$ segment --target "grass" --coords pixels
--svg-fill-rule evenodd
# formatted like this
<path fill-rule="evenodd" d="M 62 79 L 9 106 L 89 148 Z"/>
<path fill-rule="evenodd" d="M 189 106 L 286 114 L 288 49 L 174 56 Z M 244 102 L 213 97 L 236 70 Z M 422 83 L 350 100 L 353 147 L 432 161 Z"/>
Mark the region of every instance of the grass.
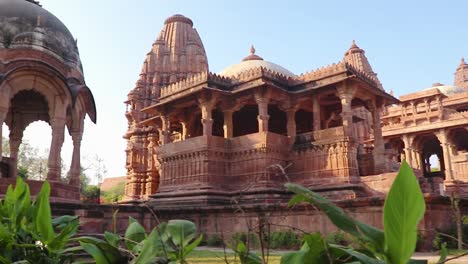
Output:
<path fill-rule="evenodd" d="M 188 262 L 191 263 L 197 263 L 218 264 L 226 264 L 224 253 L 222 251 L 200 250 L 195 250 L 189 255 Z M 229 264 L 240 264 L 239 259 L 235 257 L 233 253 L 228 252 L 226 255 L 227 260 Z M 279 264 L 281 256 L 279 255 L 270 255 L 268 259 L 268 264 Z"/>

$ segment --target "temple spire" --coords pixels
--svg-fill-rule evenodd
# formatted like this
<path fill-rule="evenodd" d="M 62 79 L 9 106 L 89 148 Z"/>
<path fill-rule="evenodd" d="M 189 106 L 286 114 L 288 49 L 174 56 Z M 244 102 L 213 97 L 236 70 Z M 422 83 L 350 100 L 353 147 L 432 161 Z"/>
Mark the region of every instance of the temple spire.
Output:
<path fill-rule="evenodd" d="M 465 61 L 464 57 L 462 57 L 459 65 L 456 70 L 455 75 L 454 85 L 457 86 L 462 87 L 466 89 L 468 89 L 468 65 Z"/>

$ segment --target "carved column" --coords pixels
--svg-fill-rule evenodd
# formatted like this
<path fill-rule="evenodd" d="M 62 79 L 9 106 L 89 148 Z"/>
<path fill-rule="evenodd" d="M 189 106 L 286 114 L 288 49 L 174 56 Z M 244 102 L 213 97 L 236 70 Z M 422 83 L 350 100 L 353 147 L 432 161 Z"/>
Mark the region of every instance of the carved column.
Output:
<path fill-rule="evenodd" d="M 162 124 L 160 132 L 160 137 L 161 143 L 162 145 L 170 143 L 170 130 L 169 132 L 170 126 L 169 119 L 169 115 L 163 115 L 160 117 L 161 119 Z"/>
<path fill-rule="evenodd" d="M 61 151 L 64 140 L 65 119 L 57 119 L 59 118 L 50 120 L 50 124 L 52 128 L 52 138 L 49 156 L 48 163 L 48 169 L 47 180 L 52 181 L 60 181 L 61 167 Z"/>
<path fill-rule="evenodd" d="M 224 138 L 232 138 L 233 136 L 233 110 L 226 110 L 222 113 L 224 113 L 224 122 L 223 126 L 224 134 Z"/>
<path fill-rule="evenodd" d="M 319 99 L 317 95 L 313 97 L 313 131 L 321 130 L 321 117 Z"/>
<path fill-rule="evenodd" d="M 287 109 L 286 114 L 287 112 L 287 135 L 293 140 L 295 139 L 296 133 L 296 122 L 295 120 L 296 108 L 289 108 L 291 109 Z"/>
<path fill-rule="evenodd" d="M 352 118 L 351 102 L 353 98 L 355 90 L 356 89 L 349 89 L 344 83 L 344 85 L 338 88 L 337 89 L 337 94 L 340 99 L 342 108 L 342 114 L 341 112 L 343 127 L 345 132 L 345 136 L 352 137 L 354 137 L 354 132 Z"/>
<path fill-rule="evenodd" d="M 406 162 L 408 163 L 410 167 L 413 167 L 412 156 L 412 143 L 414 136 L 410 136 L 406 134 L 405 133 L 402 137 L 405 147 L 404 150 Z"/>
<path fill-rule="evenodd" d="M 187 139 L 188 131 L 186 122 L 180 122 L 181 124 L 182 129 L 181 140 L 183 140 Z M 151 136 L 154 137 L 156 136 Z"/>
<path fill-rule="evenodd" d="M 5 121 L 8 110 L 8 109 L 1 107 L 0 108 L 0 162 L 2 159 L 2 155 L 3 151 L 2 147 L 3 143 L 3 137 L 2 130 L 3 124 Z M 1 174 L 0 176 L 1 178 Z"/>
<path fill-rule="evenodd" d="M 203 126 L 203 135 L 206 136 L 211 136 L 212 134 L 213 121 L 212 116 L 212 105 L 207 102 L 203 102 L 200 106 L 201 107 L 202 117 L 201 121 Z"/>
<path fill-rule="evenodd" d="M 441 142 L 441 146 L 443 150 L 443 156 L 445 168 L 445 176 L 446 180 L 455 180 L 453 174 L 451 159 L 450 143 L 449 143 L 447 131 L 445 129 L 441 129 L 436 135 L 440 142 Z"/>
<path fill-rule="evenodd" d="M 268 102 L 269 102 L 268 98 L 257 96 L 255 97 L 258 107 L 258 118 L 257 116 L 259 131 L 257 132 L 268 132 L 268 123 L 269 119 L 268 110 Z"/>
<path fill-rule="evenodd" d="M 11 177 L 17 177 L 18 159 L 19 148 L 20 146 L 22 141 L 23 133 L 22 129 L 18 129 L 14 128 L 11 132 L 10 130 L 9 140 L 10 152 L 10 157 L 12 161 L 9 173 Z"/>
<path fill-rule="evenodd" d="M 81 144 L 83 133 L 83 131 L 74 131 L 70 133 L 72 138 L 73 144 L 73 150 L 72 159 L 69 172 L 68 173 L 68 177 L 70 180 L 70 185 L 75 186 L 79 186 L 80 182 L 80 175 L 81 169 L 80 154 Z"/>

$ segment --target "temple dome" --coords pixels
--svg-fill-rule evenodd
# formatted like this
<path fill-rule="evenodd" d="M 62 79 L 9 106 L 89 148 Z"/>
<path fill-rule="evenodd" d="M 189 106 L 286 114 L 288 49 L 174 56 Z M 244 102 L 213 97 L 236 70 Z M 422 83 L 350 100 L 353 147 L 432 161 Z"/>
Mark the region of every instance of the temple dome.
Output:
<path fill-rule="evenodd" d="M 262 67 L 268 70 L 279 73 L 287 77 L 295 78 L 295 74 L 281 66 L 272 62 L 266 61 L 261 57 L 255 54 L 255 48 L 252 46 L 250 49 L 250 55 L 244 58 L 243 61 L 237 64 L 231 65 L 226 68 L 217 74 L 228 77 L 234 77 L 238 75 L 243 72 L 253 69 L 257 68 Z"/>
<path fill-rule="evenodd" d="M 435 83 L 432 87 L 425 89 L 426 90 L 437 88 L 439 91 L 447 96 L 460 93 L 467 91 L 467 90 L 462 87 L 449 85 L 444 85 L 439 83 Z"/>
<path fill-rule="evenodd" d="M 65 25 L 55 16 L 40 6 L 37 1 L 29 0 L 0 0 L 0 48 L 14 49 L 17 48 L 29 48 L 44 51 L 62 59 L 65 62 L 73 64 L 81 68 L 81 64 L 76 43 L 72 35 Z"/>

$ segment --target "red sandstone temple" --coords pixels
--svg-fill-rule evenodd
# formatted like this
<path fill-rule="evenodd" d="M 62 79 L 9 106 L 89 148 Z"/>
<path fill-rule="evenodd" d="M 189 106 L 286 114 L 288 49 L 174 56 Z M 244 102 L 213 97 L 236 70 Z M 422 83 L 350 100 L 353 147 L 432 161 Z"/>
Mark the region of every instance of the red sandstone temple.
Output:
<path fill-rule="evenodd" d="M 228 205 L 233 198 L 246 197 L 245 202 L 280 199 L 284 193 L 283 184 L 287 181 L 299 183 L 336 199 L 346 199 L 381 195 L 387 190 L 399 165 L 402 158 L 406 159 L 416 171 L 425 192 L 438 194 L 460 181 L 459 188 L 468 177 L 467 137 L 468 115 L 468 67 L 464 62 L 458 67 L 454 86 L 437 85 L 430 89 L 404 96 L 398 100 L 385 91 L 362 50 L 353 42 L 341 61 L 298 76 L 279 65 L 265 60 L 251 47 L 250 54 L 237 63 L 218 73 L 209 73 L 207 56 L 200 38 L 190 19 L 181 15 L 174 15 L 165 21 L 163 29 L 147 55 L 135 88 L 128 95 L 126 116 L 130 127 L 124 137 L 128 140 L 126 200 L 152 199 L 157 208 L 197 204 Z M 433 154 L 440 162 L 439 171 L 431 171 L 430 158 Z M 283 168 L 286 173 L 279 173 Z"/>

